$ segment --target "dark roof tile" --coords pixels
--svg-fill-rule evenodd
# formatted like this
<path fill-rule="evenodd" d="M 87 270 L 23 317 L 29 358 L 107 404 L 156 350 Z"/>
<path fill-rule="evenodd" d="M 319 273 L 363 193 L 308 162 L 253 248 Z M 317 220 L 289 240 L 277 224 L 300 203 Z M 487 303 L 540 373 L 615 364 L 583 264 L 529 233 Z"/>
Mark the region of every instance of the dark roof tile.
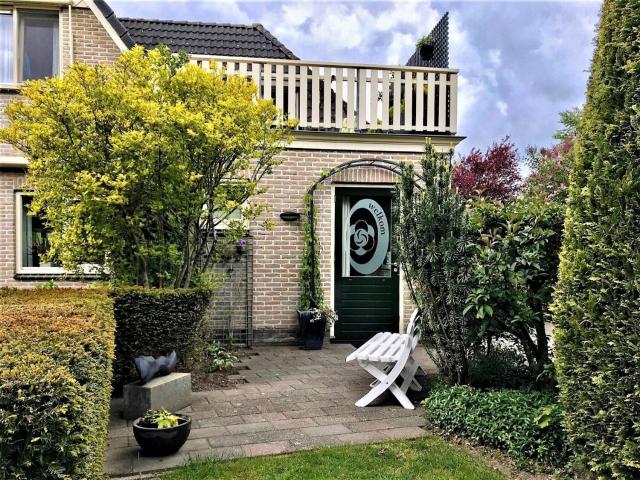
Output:
<path fill-rule="evenodd" d="M 139 44 L 147 48 L 153 48 L 160 44 L 165 44 L 173 51 L 185 51 L 190 54 L 196 54 L 266 58 L 299 59 L 260 24 L 246 25 L 178 21 L 119 18 L 119 20 L 127 30 L 134 43 Z"/>

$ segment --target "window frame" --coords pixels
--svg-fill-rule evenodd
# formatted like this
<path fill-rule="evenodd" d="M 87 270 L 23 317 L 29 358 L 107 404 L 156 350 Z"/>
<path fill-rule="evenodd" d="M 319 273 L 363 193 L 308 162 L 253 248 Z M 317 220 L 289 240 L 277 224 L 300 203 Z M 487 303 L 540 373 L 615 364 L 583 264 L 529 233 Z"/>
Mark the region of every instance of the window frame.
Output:
<path fill-rule="evenodd" d="M 15 264 L 16 275 L 64 275 L 70 273 L 63 268 L 50 266 L 46 267 L 41 266 L 37 267 L 31 267 L 23 266 L 23 232 L 23 218 L 22 214 L 24 206 L 24 198 L 31 196 L 29 191 L 18 191 L 15 193 L 16 203 L 15 242 L 16 247 Z"/>
<path fill-rule="evenodd" d="M 0 89 L 14 89 L 18 88 L 24 84 L 24 80 L 20 80 L 21 74 L 22 61 L 23 52 L 21 52 L 20 44 L 19 17 L 21 12 L 32 13 L 55 13 L 58 17 L 58 68 L 56 72 L 52 72 L 54 77 L 60 77 L 62 72 L 63 54 L 62 36 L 63 32 L 63 28 L 61 11 L 59 7 L 49 6 L 44 5 L 37 8 L 27 7 L 19 5 L 0 5 L 0 14 L 8 14 L 12 15 L 13 24 L 13 82 L 0 82 Z"/>
<path fill-rule="evenodd" d="M 31 267 L 24 266 L 22 263 L 23 247 L 23 239 L 22 235 L 23 229 L 22 212 L 24 204 L 24 198 L 33 196 L 32 192 L 28 190 L 15 190 L 15 197 L 16 216 L 15 225 L 15 272 L 16 276 L 60 277 L 78 277 L 76 276 L 99 278 L 103 276 L 102 270 L 99 265 L 87 263 L 80 265 L 80 271 L 69 271 L 62 267 L 47 266 Z"/>

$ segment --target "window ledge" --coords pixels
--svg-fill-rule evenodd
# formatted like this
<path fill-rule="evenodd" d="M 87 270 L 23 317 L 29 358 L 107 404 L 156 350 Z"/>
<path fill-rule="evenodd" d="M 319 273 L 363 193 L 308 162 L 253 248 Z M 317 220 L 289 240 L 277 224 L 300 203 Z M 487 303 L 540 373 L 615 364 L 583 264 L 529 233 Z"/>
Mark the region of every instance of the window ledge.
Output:
<path fill-rule="evenodd" d="M 101 274 L 85 274 L 59 273 L 43 271 L 41 272 L 19 272 L 14 275 L 14 279 L 18 281 L 62 280 L 69 281 L 95 281 L 106 277 Z"/>
<path fill-rule="evenodd" d="M 23 84 L 15 83 L 0 83 L 0 92 L 3 93 L 19 93 L 19 92 L 23 86 Z"/>

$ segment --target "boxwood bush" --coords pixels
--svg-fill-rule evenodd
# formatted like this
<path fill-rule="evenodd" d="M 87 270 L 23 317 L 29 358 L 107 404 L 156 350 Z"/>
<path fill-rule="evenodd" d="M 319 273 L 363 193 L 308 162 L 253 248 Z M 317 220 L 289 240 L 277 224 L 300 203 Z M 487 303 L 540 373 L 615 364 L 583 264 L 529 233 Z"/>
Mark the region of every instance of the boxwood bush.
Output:
<path fill-rule="evenodd" d="M 105 292 L 86 289 L 20 290 L 0 289 L 0 478 L 27 479 L 98 479 L 103 477 L 104 452 L 106 447 L 111 383 L 111 371 L 114 347 L 114 324 L 111 300 Z"/>
<path fill-rule="evenodd" d="M 169 354 L 172 350 L 176 351 L 179 361 L 183 361 L 192 349 L 211 298 L 211 291 L 204 289 L 152 289 L 132 288 L 130 289 L 117 289 L 111 292 L 114 303 L 114 313 L 117 325 L 116 336 L 116 358 L 114 364 L 114 388 L 118 394 L 124 384 L 137 378 L 134 361 L 137 356 L 144 355 L 158 356 Z"/>
<path fill-rule="evenodd" d="M 448 433 L 462 435 L 484 445 L 505 450 L 519 463 L 532 460 L 549 465 L 562 466 L 567 458 L 565 435 L 561 425 L 561 413 L 558 403 L 552 395 L 540 392 L 503 389 L 486 391 L 466 386 L 458 386 L 450 387 L 439 384 L 423 402 L 429 422 Z"/>

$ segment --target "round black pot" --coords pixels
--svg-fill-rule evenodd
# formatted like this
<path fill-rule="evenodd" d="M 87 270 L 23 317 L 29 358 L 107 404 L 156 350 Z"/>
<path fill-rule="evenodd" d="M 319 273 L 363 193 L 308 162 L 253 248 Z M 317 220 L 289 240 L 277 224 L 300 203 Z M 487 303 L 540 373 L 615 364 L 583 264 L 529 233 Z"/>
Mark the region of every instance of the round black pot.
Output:
<path fill-rule="evenodd" d="M 189 436 L 192 422 L 190 417 L 181 415 L 177 426 L 163 429 L 155 428 L 148 428 L 139 425 L 141 418 L 136 419 L 133 423 L 133 431 L 137 442 L 141 448 L 144 455 L 151 456 L 164 456 L 172 454 L 178 451 L 184 444 Z"/>
<path fill-rule="evenodd" d="M 314 322 L 311 321 L 313 315 L 312 311 L 307 310 L 305 311 L 298 311 L 298 316 L 302 340 L 304 349 L 309 350 L 317 350 L 322 348 L 326 330 L 326 326 L 327 322 L 324 313 L 321 319 Z"/>
<path fill-rule="evenodd" d="M 434 49 L 434 45 L 430 44 L 425 44 L 427 45 L 422 45 L 419 50 L 419 53 L 420 57 L 423 61 L 427 61 L 432 59 L 433 57 Z"/>

